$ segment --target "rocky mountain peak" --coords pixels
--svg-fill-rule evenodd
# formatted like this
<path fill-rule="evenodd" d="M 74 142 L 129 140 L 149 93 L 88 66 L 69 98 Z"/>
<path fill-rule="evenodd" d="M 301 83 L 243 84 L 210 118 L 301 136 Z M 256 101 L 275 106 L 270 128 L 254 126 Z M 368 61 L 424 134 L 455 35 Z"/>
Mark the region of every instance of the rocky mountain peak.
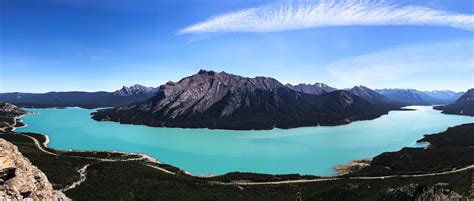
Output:
<path fill-rule="evenodd" d="M 208 70 L 202 69 L 200 70 L 199 70 L 197 74 L 205 74 L 212 75 L 216 73 L 216 72 L 212 70 Z M 223 70 L 221 73 L 225 73 Z"/>
<path fill-rule="evenodd" d="M 443 110 L 443 113 L 450 114 L 457 114 L 470 116 L 474 116 L 474 88 L 471 88 L 465 93 L 455 101 L 453 103 L 443 106 L 436 106 L 435 109 Z"/>
<path fill-rule="evenodd" d="M 308 84 L 300 83 L 302 84 L 295 85 L 287 84 L 286 86 L 296 91 L 310 94 L 319 95 L 331 92 L 337 90 L 336 88 L 332 87 L 329 86 L 323 83 L 315 83 L 311 85 L 312 84 Z"/>
<path fill-rule="evenodd" d="M 150 100 L 156 105 L 154 110 L 163 110 L 164 114 L 174 118 L 185 113 L 202 113 L 227 96 L 239 96 L 236 94 L 249 93 L 254 93 L 258 90 L 267 91 L 273 91 L 279 88 L 284 88 L 284 85 L 272 78 L 262 77 L 249 78 L 222 72 L 217 73 L 213 71 L 201 70 L 196 74 L 184 78 L 177 82 L 170 82 L 160 87 L 157 95 Z M 225 110 L 220 114 L 224 116 L 232 113 L 234 105 L 227 105 Z"/>
<path fill-rule="evenodd" d="M 474 101 L 474 88 L 471 88 L 458 99 L 457 98 L 456 102 L 471 101 Z"/>
<path fill-rule="evenodd" d="M 119 90 L 118 90 L 113 93 L 116 96 L 125 96 L 138 95 L 154 93 L 159 89 L 156 88 L 143 86 L 143 85 L 136 84 L 129 87 L 125 86 L 124 86 Z"/>
<path fill-rule="evenodd" d="M 161 127 L 197 127 L 239 129 L 263 129 L 296 127 L 304 125 L 331 124 L 347 123 L 354 119 L 370 118 L 386 113 L 391 106 L 385 106 L 374 104 L 360 97 L 345 91 L 338 91 L 317 95 L 296 91 L 282 84 L 275 79 L 268 77 L 258 77 L 250 78 L 223 72 L 201 70 L 196 74 L 186 77 L 176 82 L 169 82 L 161 86 L 155 96 L 145 101 L 110 109 L 101 110 L 93 114 L 95 120 L 119 121 L 123 123 L 142 124 Z M 317 84 L 313 87 L 321 88 L 324 84 Z"/>
<path fill-rule="evenodd" d="M 355 86 L 347 91 L 349 91 L 349 92 L 373 103 L 377 102 L 381 102 L 386 101 L 384 96 L 373 90 L 365 86 L 361 85 L 357 86 Z"/>

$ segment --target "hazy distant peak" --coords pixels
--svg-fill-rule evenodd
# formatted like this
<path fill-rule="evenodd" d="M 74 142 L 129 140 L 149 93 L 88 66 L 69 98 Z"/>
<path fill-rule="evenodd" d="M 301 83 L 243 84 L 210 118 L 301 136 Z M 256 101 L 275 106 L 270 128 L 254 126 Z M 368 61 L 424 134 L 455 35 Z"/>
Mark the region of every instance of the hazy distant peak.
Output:
<path fill-rule="evenodd" d="M 114 92 L 112 93 L 116 96 L 124 96 L 137 95 L 154 93 L 158 90 L 157 88 L 149 87 L 144 86 L 139 84 L 136 84 L 129 87 L 125 86 L 124 85 L 121 89 Z"/>
<path fill-rule="evenodd" d="M 301 83 L 297 85 L 286 84 L 286 86 L 296 91 L 310 94 L 319 95 L 331 92 L 337 90 L 336 88 L 332 87 L 329 86 L 323 83 L 319 83 L 317 82 L 313 84 L 309 84 Z"/>
<path fill-rule="evenodd" d="M 384 102 L 386 98 L 378 92 L 365 86 L 361 85 L 357 86 L 355 86 L 347 91 L 349 91 L 349 92 L 373 103 L 380 102 Z"/>
<path fill-rule="evenodd" d="M 402 89 L 395 88 L 391 89 L 380 89 L 376 90 L 376 91 L 389 98 L 393 100 L 410 104 L 444 104 L 452 102 L 460 97 L 464 93 L 460 92 L 456 92 L 449 90 L 437 90 L 427 91 L 429 90 L 422 91 L 415 89 Z"/>

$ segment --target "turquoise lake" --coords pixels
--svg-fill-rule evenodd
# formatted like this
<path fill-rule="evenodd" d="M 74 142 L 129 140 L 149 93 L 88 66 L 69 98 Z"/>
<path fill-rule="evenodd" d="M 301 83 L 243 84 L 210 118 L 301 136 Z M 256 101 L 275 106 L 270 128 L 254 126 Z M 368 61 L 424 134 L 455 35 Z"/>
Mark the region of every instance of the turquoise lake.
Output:
<path fill-rule="evenodd" d="M 328 176 L 336 174 L 335 165 L 347 163 L 352 160 L 372 157 L 387 151 L 395 151 L 408 146 L 423 146 L 415 142 L 425 134 L 430 134 L 445 131 L 448 127 L 461 124 L 474 122 L 474 117 L 441 114 L 440 112 L 425 106 L 412 106 L 417 111 L 393 111 L 388 114 L 374 120 L 360 121 L 346 125 L 331 127 L 307 127 L 292 129 L 278 129 L 262 131 L 243 131 L 167 128 L 153 128 L 144 126 L 124 125 L 113 122 L 98 122 L 91 119 L 90 115 L 94 110 L 76 108 L 56 109 L 27 109 L 38 114 L 25 115 L 22 119 L 28 126 L 17 130 L 21 132 L 34 132 L 48 135 L 50 139 L 49 147 L 66 150 L 99 150 L 144 153 L 156 158 L 161 162 L 176 166 L 194 174 L 203 176 L 223 174 L 228 172 L 237 171 L 278 174 L 295 173 Z"/>

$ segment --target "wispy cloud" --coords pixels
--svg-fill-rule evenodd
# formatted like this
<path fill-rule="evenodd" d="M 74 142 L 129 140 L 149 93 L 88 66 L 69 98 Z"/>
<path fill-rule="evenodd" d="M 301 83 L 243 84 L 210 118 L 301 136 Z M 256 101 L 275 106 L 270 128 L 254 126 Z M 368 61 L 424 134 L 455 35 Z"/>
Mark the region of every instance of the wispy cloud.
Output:
<path fill-rule="evenodd" d="M 177 32 L 179 34 L 221 32 L 270 32 L 336 26 L 348 26 L 352 25 L 363 26 L 392 25 L 419 25 L 442 26 L 474 31 L 474 15 L 457 13 L 420 6 L 402 5 L 395 5 L 382 0 L 322 0 L 318 1 L 293 1 L 288 3 L 267 5 L 228 13 L 212 17 L 206 20 L 187 27 Z"/>
<path fill-rule="evenodd" d="M 472 39 L 430 44 L 421 44 L 402 47 L 342 59 L 325 66 L 326 71 L 333 82 L 340 86 L 347 87 L 361 84 L 377 88 L 392 87 L 428 89 L 440 89 L 449 88 L 457 90 L 463 90 L 473 87 L 474 63 Z"/>

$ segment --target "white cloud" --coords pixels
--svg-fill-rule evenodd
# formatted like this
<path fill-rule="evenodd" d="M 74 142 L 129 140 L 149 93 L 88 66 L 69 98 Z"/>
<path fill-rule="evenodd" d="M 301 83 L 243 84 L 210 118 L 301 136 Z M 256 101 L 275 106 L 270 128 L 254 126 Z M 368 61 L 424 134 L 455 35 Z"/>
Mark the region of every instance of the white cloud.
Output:
<path fill-rule="evenodd" d="M 458 90 L 462 90 L 473 87 L 474 65 L 474 52 L 472 40 L 464 40 L 431 44 L 421 44 L 408 46 L 375 52 L 353 57 L 342 59 L 325 66 L 326 71 L 334 83 L 342 87 L 347 87 L 361 84 L 378 88 L 390 88 L 394 87 L 426 89 L 442 89 L 449 88 Z"/>
<path fill-rule="evenodd" d="M 442 26 L 474 31 L 474 15 L 456 13 L 419 6 L 404 6 L 391 4 L 381 0 L 322 0 L 318 1 L 293 1 L 289 3 L 281 4 L 275 4 L 247 9 L 228 13 L 212 17 L 206 20 L 190 26 L 186 27 L 178 32 L 178 34 L 197 33 L 224 32 L 271 32 L 334 26 L 348 26 L 352 25 L 363 26 L 390 25 L 419 25 Z"/>

